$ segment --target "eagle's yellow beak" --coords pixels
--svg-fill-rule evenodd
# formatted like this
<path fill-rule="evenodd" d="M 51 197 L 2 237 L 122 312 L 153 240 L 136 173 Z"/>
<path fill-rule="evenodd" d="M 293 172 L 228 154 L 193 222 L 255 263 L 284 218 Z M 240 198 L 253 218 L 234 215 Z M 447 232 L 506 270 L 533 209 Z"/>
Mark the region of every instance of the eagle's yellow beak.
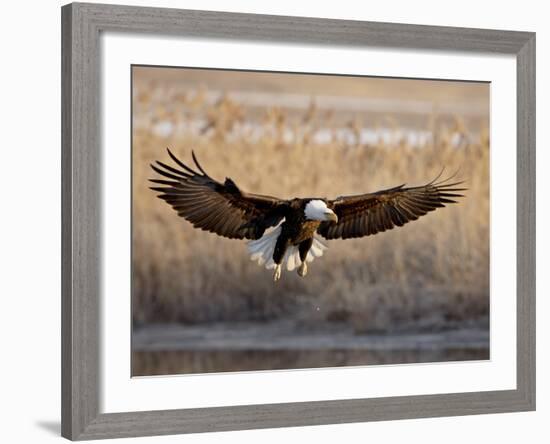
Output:
<path fill-rule="evenodd" d="M 338 216 L 331 210 L 329 210 L 325 212 L 326 220 L 331 221 L 335 223 L 338 223 Z"/>

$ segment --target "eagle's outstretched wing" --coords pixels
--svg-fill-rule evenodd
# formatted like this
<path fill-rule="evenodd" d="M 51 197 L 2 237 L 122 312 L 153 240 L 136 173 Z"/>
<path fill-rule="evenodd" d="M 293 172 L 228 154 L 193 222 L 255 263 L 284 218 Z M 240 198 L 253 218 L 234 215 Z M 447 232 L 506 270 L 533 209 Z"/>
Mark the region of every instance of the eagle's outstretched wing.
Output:
<path fill-rule="evenodd" d="M 417 219 L 429 212 L 451 203 L 457 203 L 452 199 L 464 196 L 455 193 L 466 190 L 459 187 L 463 182 L 450 183 L 452 177 L 436 182 L 441 174 L 435 179 L 424 186 L 406 188 L 404 184 L 396 187 L 367 194 L 351 196 L 342 196 L 327 202 L 328 207 L 334 211 L 338 217 L 338 223 L 323 222 L 318 229 L 318 233 L 327 239 L 342 239 L 362 237 L 385 231 Z"/>
<path fill-rule="evenodd" d="M 227 178 L 223 184 L 213 179 L 206 173 L 197 160 L 193 152 L 192 157 L 199 171 L 195 171 L 183 163 L 168 149 L 168 153 L 172 159 L 181 169 L 175 168 L 159 161 L 155 165 L 151 164 L 153 170 L 170 180 L 160 179 L 149 179 L 162 187 L 151 187 L 151 189 L 160 193 L 158 197 L 164 200 L 174 208 L 180 216 L 192 223 L 194 227 L 209 231 L 225 237 L 236 239 L 258 239 L 268 227 L 277 225 L 283 218 L 286 201 L 273 197 L 253 194 L 242 192 L 231 179 Z"/>

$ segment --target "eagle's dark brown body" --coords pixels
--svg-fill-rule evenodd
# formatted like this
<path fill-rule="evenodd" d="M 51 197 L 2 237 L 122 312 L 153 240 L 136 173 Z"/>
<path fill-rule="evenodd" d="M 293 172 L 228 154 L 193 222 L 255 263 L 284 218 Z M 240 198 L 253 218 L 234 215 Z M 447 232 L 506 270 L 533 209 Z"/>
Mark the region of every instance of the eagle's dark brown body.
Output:
<path fill-rule="evenodd" d="M 312 199 L 302 199 L 296 198 L 291 201 L 289 206 L 291 210 L 285 214 L 285 221 L 282 225 L 282 229 L 281 236 L 287 238 L 292 245 L 297 245 L 305 240 L 312 238 L 319 227 L 322 221 L 314 220 L 308 220 L 305 215 L 304 211 L 306 204 Z"/>
<path fill-rule="evenodd" d="M 280 263 L 286 251 L 289 246 L 299 246 L 300 260 L 304 261 L 311 246 L 313 238 L 322 221 L 312 220 L 308 220 L 305 215 L 305 206 L 310 200 L 296 198 L 290 201 L 289 208 L 291 210 L 286 212 L 284 221 L 281 227 L 281 233 L 277 240 L 274 251 L 273 259 L 276 264 Z"/>
<path fill-rule="evenodd" d="M 453 199 L 462 196 L 456 193 L 465 189 L 456 187 L 463 182 L 450 183 L 451 178 L 437 182 L 440 175 L 426 185 L 407 188 L 403 185 L 372 193 L 338 197 L 334 200 L 306 198 L 284 199 L 243 192 L 229 177 L 222 183 L 211 178 L 200 165 L 193 152 L 193 159 L 199 171 L 194 170 L 183 163 L 168 150 L 170 156 L 180 169 L 170 166 L 159 161 L 151 167 L 165 179 L 150 179 L 160 185 L 152 188 L 183 217 L 196 227 L 229 238 L 250 240 L 252 257 L 269 268 L 275 268 L 274 280 L 279 279 L 282 260 L 286 259 L 289 270 L 294 268 L 296 249 L 298 247 L 301 264 L 297 272 L 302 276 L 307 272 L 306 259 L 310 261 L 310 248 L 319 258 L 326 247 L 316 239 L 319 235 L 327 239 L 344 239 L 367 236 L 401 226 L 446 204 L 455 203 Z M 272 257 L 266 258 L 266 251 Z"/>

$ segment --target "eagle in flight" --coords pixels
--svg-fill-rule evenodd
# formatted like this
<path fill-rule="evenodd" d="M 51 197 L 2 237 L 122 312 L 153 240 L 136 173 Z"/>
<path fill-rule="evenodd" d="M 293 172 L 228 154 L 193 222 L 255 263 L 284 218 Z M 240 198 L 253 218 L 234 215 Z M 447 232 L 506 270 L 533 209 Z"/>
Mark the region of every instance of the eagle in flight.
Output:
<path fill-rule="evenodd" d="M 358 238 L 371 235 L 401 226 L 447 204 L 455 203 L 465 189 L 460 187 L 463 182 L 451 182 L 452 177 L 438 181 L 441 174 L 424 186 L 407 187 L 403 184 L 395 187 L 371 193 L 338 197 L 332 200 L 324 198 L 305 198 L 281 199 L 269 196 L 249 193 L 242 190 L 229 177 L 222 183 L 210 177 L 201 166 L 193 151 L 192 155 L 197 171 L 181 162 L 168 148 L 168 154 L 179 169 L 159 161 L 151 165 L 152 169 L 165 178 L 149 180 L 158 186 L 150 187 L 179 214 L 195 227 L 232 239 L 249 239 L 248 248 L 252 259 L 269 269 L 274 269 L 273 280 L 278 281 L 281 276 L 282 264 L 291 272 L 297 267 L 297 274 L 302 277 L 306 275 L 308 268 L 307 264 L 323 254 L 327 247 L 323 240 Z"/>

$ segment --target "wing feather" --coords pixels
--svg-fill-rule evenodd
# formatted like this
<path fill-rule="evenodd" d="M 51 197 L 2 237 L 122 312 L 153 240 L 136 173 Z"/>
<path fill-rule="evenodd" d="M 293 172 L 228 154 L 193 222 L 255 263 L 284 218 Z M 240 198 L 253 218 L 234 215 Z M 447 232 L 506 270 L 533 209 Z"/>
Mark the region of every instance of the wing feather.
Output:
<path fill-rule="evenodd" d="M 317 232 L 328 239 L 343 239 L 360 237 L 372 235 L 401 226 L 439 208 L 443 207 L 447 204 L 457 203 L 457 199 L 464 196 L 460 192 L 467 190 L 461 187 L 463 181 L 451 182 L 454 176 L 438 182 L 441 172 L 436 178 L 426 185 L 415 187 L 406 188 L 404 184 L 377 192 L 351 196 L 343 196 L 328 202 L 328 206 L 338 215 L 338 223 L 323 222 Z"/>
<path fill-rule="evenodd" d="M 231 179 L 227 178 L 224 183 L 220 183 L 209 176 L 199 162 L 193 151 L 192 157 L 197 170 L 185 165 L 167 148 L 168 154 L 177 167 L 172 166 L 160 161 L 150 166 L 154 171 L 164 178 L 149 179 L 155 186 L 150 188 L 158 193 L 158 197 L 172 206 L 179 216 L 183 217 L 197 228 L 215 233 L 222 236 L 239 239 L 258 239 L 268 227 L 277 225 L 282 219 L 288 202 L 274 197 L 242 192 Z"/>

